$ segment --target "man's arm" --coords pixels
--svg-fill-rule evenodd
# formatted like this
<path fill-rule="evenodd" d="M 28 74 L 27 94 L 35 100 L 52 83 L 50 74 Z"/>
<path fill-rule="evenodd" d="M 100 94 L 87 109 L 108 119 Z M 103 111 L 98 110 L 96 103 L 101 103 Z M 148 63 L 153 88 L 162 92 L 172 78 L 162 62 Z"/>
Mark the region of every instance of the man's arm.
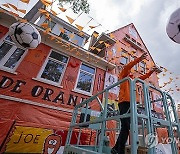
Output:
<path fill-rule="evenodd" d="M 143 80 L 144 80 L 150 77 L 152 73 L 156 71 L 158 69 L 155 67 L 153 67 L 149 72 L 143 75 L 138 77 L 139 78 Z"/>
<path fill-rule="evenodd" d="M 119 72 L 119 77 L 120 79 L 128 76 L 132 67 L 141 61 L 146 58 L 147 54 L 148 53 L 144 53 L 139 57 L 137 58 L 133 61 L 124 66 L 124 67 L 120 73 Z"/>

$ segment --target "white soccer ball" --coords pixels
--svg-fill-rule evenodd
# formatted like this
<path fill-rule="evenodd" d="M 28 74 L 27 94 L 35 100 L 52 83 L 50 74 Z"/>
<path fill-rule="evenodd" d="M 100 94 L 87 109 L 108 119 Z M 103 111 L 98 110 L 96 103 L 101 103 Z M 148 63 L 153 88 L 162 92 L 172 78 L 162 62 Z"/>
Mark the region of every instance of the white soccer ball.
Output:
<path fill-rule="evenodd" d="M 19 22 L 12 24 L 9 29 L 9 35 L 14 43 L 19 47 L 21 47 L 29 49 L 33 49 L 35 48 L 40 44 L 41 40 L 41 36 L 37 29 L 29 23 L 22 23 Z"/>
<path fill-rule="evenodd" d="M 171 40 L 173 40 L 175 42 L 180 44 L 180 8 L 178 9 L 172 13 L 167 24 L 166 30 L 167 34 Z"/>

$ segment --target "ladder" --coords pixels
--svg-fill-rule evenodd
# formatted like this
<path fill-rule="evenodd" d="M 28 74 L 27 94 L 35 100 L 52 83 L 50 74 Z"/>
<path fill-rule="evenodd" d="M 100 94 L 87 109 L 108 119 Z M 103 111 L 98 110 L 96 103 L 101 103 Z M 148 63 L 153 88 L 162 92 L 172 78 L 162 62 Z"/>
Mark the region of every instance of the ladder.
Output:
<path fill-rule="evenodd" d="M 109 131 L 107 127 L 107 122 L 113 120 L 119 121 L 121 118 L 125 118 L 130 117 L 131 124 L 130 125 L 130 138 L 131 154 L 137 154 L 138 152 L 139 143 L 138 130 L 141 129 L 143 133 L 143 144 L 148 150 L 148 154 L 155 154 L 155 147 L 152 142 L 146 142 L 145 140 L 149 134 L 155 134 L 157 128 L 167 128 L 168 133 L 168 137 L 175 139 L 174 129 L 177 133 L 179 139 L 180 137 L 180 126 L 174 101 L 170 95 L 153 86 L 146 83 L 144 81 L 137 78 L 133 80 L 127 77 L 108 87 L 102 91 L 91 97 L 79 104 L 75 106 L 72 116 L 72 118 L 68 132 L 66 143 L 64 149 L 64 154 L 71 154 L 69 153 L 78 154 L 110 154 L 111 149 L 108 145 L 108 139 L 106 131 Z M 109 90 L 117 86 L 121 86 L 122 82 L 129 82 L 130 88 L 130 112 L 122 115 L 114 114 L 114 111 L 108 111 L 108 100 Z M 93 130 L 96 134 L 95 140 L 93 145 L 81 145 L 80 140 L 82 133 L 84 129 Z M 162 106 L 164 113 L 164 118 L 158 118 L 154 116 L 151 107 L 154 102 L 162 102 Z M 89 107 L 92 103 L 96 103 L 99 105 L 100 113 L 96 118 L 92 120 L 88 120 L 88 115 L 90 111 Z M 136 103 L 136 96 L 137 84 L 142 86 L 143 96 L 144 103 L 140 105 Z M 75 144 L 71 144 L 72 134 L 74 130 L 78 130 L 77 143 Z M 178 154 L 178 150 L 176 142 L 170 142 L 171 146 L 172 154 Z M 154 101 L 150 97 L 150 89 L 158 93 L 160 97 Z M 143 105 L 143 112 L 139 113 L 139 106 Z M 82 113 L 84 114 L 83 119 L 79 120 L 79 118 Z M 103 101 L 101 101 L 101 97 L 104 97 Z M 83 126 L 89 126 L 88 128 Z"/>

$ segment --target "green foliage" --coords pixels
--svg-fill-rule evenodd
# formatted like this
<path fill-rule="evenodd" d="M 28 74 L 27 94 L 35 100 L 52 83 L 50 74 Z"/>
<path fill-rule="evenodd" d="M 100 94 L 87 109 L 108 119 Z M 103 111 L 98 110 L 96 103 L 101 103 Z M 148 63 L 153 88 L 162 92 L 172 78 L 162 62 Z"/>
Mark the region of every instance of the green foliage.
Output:
<path fill-rule="evenodd" d="M 71 6 L 74 13 L 80 13 L 78 12 L 82 11 L 86 13 L 89 13 L 90 9 L 89 11 L 89 2 L 88 4 L 87 0 L 58 0 L 60 5 L 63 6 L 65 4 L 69 3 Z"/>

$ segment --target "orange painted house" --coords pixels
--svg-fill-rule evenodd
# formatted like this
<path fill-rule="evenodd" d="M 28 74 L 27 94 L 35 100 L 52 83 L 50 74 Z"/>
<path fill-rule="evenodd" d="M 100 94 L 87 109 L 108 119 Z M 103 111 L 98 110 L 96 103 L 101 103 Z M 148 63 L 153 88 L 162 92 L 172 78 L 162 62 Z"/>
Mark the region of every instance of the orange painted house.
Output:
<path fill-rule="evenodd" d="M 108 34 L 103 33 L 96 38 L 93 34 L 91 37 L 90 46 L 88 50 L 84 49 L 85 42 L 90 38 L 90 36 L 84 32 L 80 34 L 79 30 L 70 24 L 55 16 L 50 15 L 52 20 L 50 25 L 51 33 L 46 33 L 41 24 L 48 22 L 43 14 L 34 26 L 39 30 L 42 38 L 42 42 L 36 49 L 28 50 L 17 48 L 8 36 L 8 29 L 11 24 L 17 22 L 13 15 L 6 11 L 0 14 L 0 112 L 0 128 L 1 132 L 0 137 L 0 152 L 6 152 L 27 153 L 31 152 L 38 153 L 45 153 L 51 140 L 56 139 L 59 145 L 53 148 L 58 153 L 62 153 L 64 147 L 68 129 L 71 121 L 74 106 L 93 95 L 101 91 L 107 86 L 117 81 L 118 69 L 117 71 L 116 64 L 124 65 L 141 55 L 143 52 L 147 52 L 148 56 L 147 60 L 140 63 L 132 70 L 137 76 L 146 72 L 155 64 L 149 52 L 134 25 L 130 24 L 114 31 Z M 109 106 L 116 110 L 117 106 L 118 89 L 113 89 L 109 96 Z M 91 144 L 92 136 L 89 131 L 83 131 L 83 139 L 81 139 L 81 144 Z M 157 74 L 153 73 L 147 81 L 158 88 L 158 81 Z M 152 110 L 161 113 L 162 111 L 161 102 L 152 104 Z M 113 132 L 110 137 L 110 145 L 113 146 L 116 136 Z M 151 95 L 152 99 L 156 99 L 159 95 L 151 90 Z M 92 110 L 100 110 L 94 102 L 91 107 Z M 74 131 L 74 143 L 76 142 L 78 132 Z M 113 121 L 111 127 L 116 127 L 116 123 Z M 71 33 L 75 36 L 73 38 L 69 37 Z M 139 95 L 141 95 L 141 91 L 139 88 Z M 59 30 L 64 28 L 64 32 Z M 103 100 L 103 97 L 99 99 Z"/>

